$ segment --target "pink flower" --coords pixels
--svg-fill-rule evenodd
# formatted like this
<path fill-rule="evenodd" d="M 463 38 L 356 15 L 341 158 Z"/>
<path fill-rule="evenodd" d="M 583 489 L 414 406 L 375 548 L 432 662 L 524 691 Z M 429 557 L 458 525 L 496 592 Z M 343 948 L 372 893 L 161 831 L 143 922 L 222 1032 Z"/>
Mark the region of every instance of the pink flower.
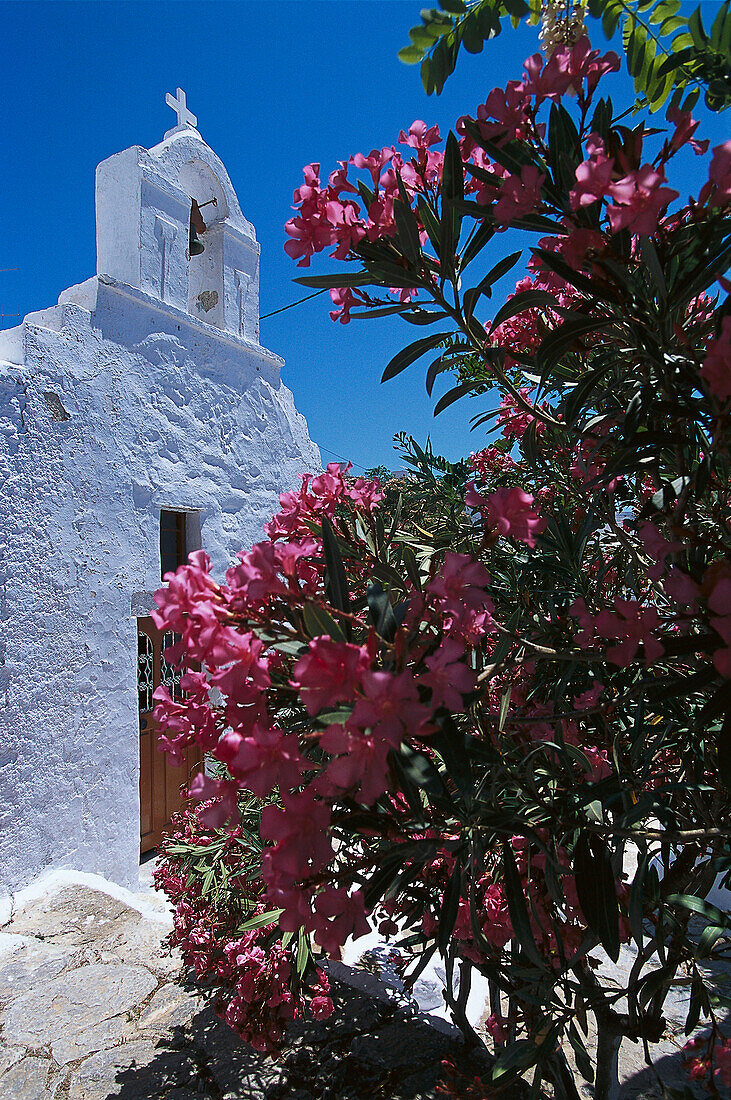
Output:
<path fill-rule="evenodd" d="M 401 130 L 398 138 L 399 142 L 419 150 L 426 149 L 432 145 L 437 144 L 442 141 L 438 125 L 434 125 L 429 128 L 424 121 L 416 119 L 409 128 L 408 134 Z"/>
<path fill-rule="evenodd" d="M 284 249 L 292 259 L 298 259 L 298 266 L 310 266 L 310 256 L 334 243 L 334 235 L 332 225 L 319 214 L 306 218 L 301 215 L 296 216 L 285 223 L 285 231 L 293 239 L 285 242 Z"/>
<path fill-rule="evenodd" d="M 271 869 L 279 874 L 291 875 L 293 879 L 298 879 L 321 870 L 329 861 L 332 855 L 332 847 L 328 832 L 331 816 L 329 807 L 315 798 L 311 790 L 307 789 L 299 793 L 282 792 L 282 809 L 275 805 L 266 806 L 262 813 L 260 831 L 263 838 L 277 842 L 271 853 Z"/>
<path fill-rule="evenodd" d="M 511 174 L 502 184 L 493 212 L 496 223 L 507 226 L 526 215 L 535 212 L 542 204 L 541 187 L 546 177 L 535 165 L 530 164 L 521 166 L 520 177 Z"/>
<path fill-rule="evenodd" d="M 507 1020 L 502 1017 L 492 1013 L 484 1022 L 485 1029 L 488 1033 L 496 1042 L 503 1043 L 507 1042 L 508 1036 L 508 1032 L 506 1028 Z"/>
<path fill-rule="evenodd" d="M 716 614 L 710 618 L 710 623 L 713 628 L 722 638 L 725 644 L 725 648 L 717 649 L 713 656 L 713 663 L 719 673 L 727 678 L 731 678 L 731 578 L 722 575 L 716 582 L 708 598 L 708 608 Z"/>
<path fill-rule="evenodd" d="M 510 919 L 508 905 L 501 884 L 490 884 L 485 891 L 482 903 L 484 914 L 483 933 L 493 947 L 500 950 L 507 944 L 514 934 Z"/>
<path fill-rule="evenodd" d="M 478 610 L 493 609 L 487 591 L 490 581 L 489 575 L 483 565 L 469 556 L 448 551 L 445 555 L 444 561 L 438 573 L 427 585 L 427 591 L 438 600 L 443 611 L 454 612 L 466 607 Z M 468 496 L 474 492 L 474 482 L 468 488 Z"/>
<path fill-rule="evenodd" d="M 682 113 L 677 106 L 672 106 L 667 113 L 668 121 L 675 125 L 675 131 L 670 142 L 670 149 L 675 152 L 688 142 L 696 155 L 704 155 L 708 148 L 709 143 L 708 139 L 698 142 L 693 136 L 699 125 L 698 121 L 693 119 L 689 111 Z"/>
<path fill-rule="evenodd" d="M 627 667 L 633 660 L 640 644 L 644 645 L 645 664 L 649 664 L 661 657 L 664 651 L 663 647 L 652 634 L 659 624 L 657 611 L 651 607 L 644 607 L 634 600 L 624 600 L 618 597 L 614 601 L 614 611 L 603 610 L 596 617 L 595 624 L 597 632 L 607 638 L 618 640 L 621 644 L 607 648 L 607 659 L 620 667 Z"/>
<path fill-rule="evenodd" d="M 277 785 L 283 792 L 299 785 L 301 772 L 307 767 L 307 762 L 301 755 L 296 735 L 286 735 L 281 730 L 267 727 L 257 722 L 253 729 L 253 735 L 246 738 L 232 731 L 225 734 L 215 748 L 214 755 L 226 765 L 233 776 L 244 781 L 247 788 L 260 797 L 266 797 Z"/>
<path fill-rule="evenodd" d="M 350 158 L 350 163 L 354 164 L 357 169 L 370 171 L 374 187 L 377 187 L 381 170 L 386 163 L 390 160 L 394 153 L 394 147 L 384 147 L 380 150 L 373 149 L 367 156 L 359 153 Z"/>
<path fill-rule="evenodd" d="M 305 538 L 300 541 L 295 540 L 285 543 L 274 543 L 274 552 L 278 567 L 282 574 L 292 579 L 298 575 L 298 565 L 302 559 L 310 558 L 314 555 L 321 552 L 321 548 L 318 542 L 313 538 Z"/>
<path fill-rule="evenodd" d="M 462 713 L 466 709 L 463 696 L 471 693 L 477 685 L 477 674 L 464 663 L 464 648 L 454 639 L 445 639 L 435 653 L 424 661 L 429 671 L 421 677 L 421 682 L 432 689 L 432 708 L 444 707 L 454 713 Z"/>
<path fill-rule="evenodd" d="M 198 807 L 197 813 L 202 824 L 207 828 L 220 828 L 238 816 L 237 805 L 237 788 L 235 784 L 229 781 L 212 779 L 199 772 L 190 783 L 190 793 L 191 797 L 201 801 L 212 800 L 211 805 Z"/>
<path fill-rule="evenodd" d="M 489 94 L 484 104 L 479 106 L 477 112 L 477 121 L 481 136 L 487 140 L 496 140 L 499 144 L 509 139 L 522 139 L 528 135 L 530 122 L 526 110 L 529 105 L 529 98 L 525 92 L 523 84 L 516 81 L 509 81 L 505 88 L 496 87 Z"/>
<path fill-rule="evenodd" d="M 731 139 L 713 149 L 713 154 L 709 170 L 709 182 L 713 187 L 711 199 L 711 204 L 715 206 L 723 206 L 731 200 Z"/>
<path fill-rule="evenodd" d="M 728 400 L 731 395 L 731 316 L 724 316 L 722 323 L 721 332 L 717 338 L 710 343 L 700 373 L 709 391 L 719 402 Z"/>
<path fill-rule="evenodd" d="M 607 210 L 612 232 L 615 233 L 626 227 L 634 234 L 649 235 L 655 231 L 660 215 L 671 201 L 679 197 L 679 192 L 662 186 L 664 175 L 647 164 L 610 185 L 607 192 L 617 205 L 609 206 Z"/>
<path fill-rule="evenodd" d="M 195 551 L 189 555 L 189 564 L 180 566 L 174 573 L 166 573 L 167 587 L 159 589 L 155 594 L 156 608 L 151 611 L 151 616 L 157 628 L 162 630 L 169 629 L 177 633 L 183 633 L 191 616 L 195 615 L 200 607 L 208 609 L 215 605 L 217 612 L 222 618 L 226 613 L 223 597 L 220 587 L 210 575 L 210 559 L 204 551 Z"/>
<path fill-rule="evenodd" d="M 468 487 L 468 496 L 466 500 L 469 506 L 482 510 L 486 526 L 501 535 L 515 538 L 531 547 L 535 547 L 535 536 L 545 528 L 547 521 L 531 509 L 535 498 L 518 487 L 499 489 L 485 497 L 480 496 L 474 490 L 472 482 Z"/>
<path fill-rule="evenodd" d="M 614 161 L 606 155 L 603 143 L 596 135 L 591 135 L 594 140 L 590 158 L 579 165 L 576 170 L 576 186 L 570 193 L 571 210 L 582 208 L 604 198 L 608 191 L 611 181 Z"/>
<path fill-rule="evenodd" d="M 338 161 L 339 168 L 334 170 L 328 178 L 329 192 L 333 197 L 338 197 L 344 191 L 358 195 L 358 189 L 347 179 L 348 167 L 348 162 L 344 161 Z"/>
<path fill-rule="evenodd" d="M 503 473 L 515 468 L 516 464 L 510 455 L 493 446 L 489 446 L 476 453 L 471 453 L 468 459 L 469 465 L 479 474 L 486 479 L 493 474 Z"/>
<path fill-rule="evenodd" d="M 321 995 L 312 998 L 309 1006 L 310 1012 L 314 1019 L 321 1021 L 327 1020 L 331 1016 L 334 1011 L 334 1005 L 332 999 L 328 996 Z"/>
<path fill-rule="evenodd" d="M 378 479 L 372 480 L 360 477 L 351 482 L 345 492 L 346 497 L 353 501 L 357 510 L 369 514 L 376 511 L 378 504 L 385 498 L 385 494 L 381 489 Z"/>
<path fill-rule="evenodd" d="M 502 427 L 503 436 L 507 439 L 521 439 L 530 425 L 536 423 L 536 435 L 542 434 L 545 429 L 545 425 L 522 406 L 512 394 L 508 393 L 502 396 L 496 424 Z M 530 392 L 527 387 L 521 387 L 518 392 L 525 402 L 531 405 Z M 502 326 L 495 330 L 496 335 Z"/>
<path fill-rule="evenodd" d="M 649 522 L 643 522 L 638 525 L 637 531 L 643 543 L 645 551 L 656 562 L 648 570 L 648 575 L 653 579 L 659 579 L 665 570 L 665 560 L 669 554 L 683 550 L 683 544 L 677 541 L 668 541 L 660 533 L 656 524 Z"/>
<path fill-rule="evenodd" d="M 244 599 L 248 605 L 257 606 L 270 595 L 286 593 L 286 589 L 278 577 L 278 563 L 274 544 L 270 541 L 255 544 L 249 552 L 238 554 L 240 564 L 233 566 L 227 571 L 226 580 L 235 595 Z"/>
<path fill-rule="evenodd" d="M 398 747 L 406 734 L 415 735 L 431 718 L 430 709 L 420 703 L 416 684 L 410 672 L 406 671 L 398 674 L 369 670 L 364 673 L 362 679 L 362 695 L 357 700 L 350 723 L 362 729 L 370 728 L 394 747 Z"/>
<path fill-rule="evenodd" d="M 574 708 L 578 711 L 594 708 L 604 689 L 604 685 L 595 680 L 592 687 L 574 698 Z"/>
<path fill-rule="evenodd" d="M 581 648 L 588 648 L 593 645 L 595 638 L 595 616 L 587 609 L 584 597 L 579 597 L 572 602 L 568 609 L 569 613 L 578 620 L 581 630 L 575 637 L 575 642 Z"/>
<path fill-rule="evenodd" d="M 352 699 L 356 688 L 360 685 L 361 678 L 369 663 L 365 649 L 348 643 L 337 642 L 324 635 L 310 641 L 309 652 L 299 659 L 294 666 L 292 685 L 298 689 L 309 714 L 314 715 L 326 707 Z"/>
<path fill-rule="evenodd" d="M 694 611 L 696 607 L 696 601 L 700 591 L 699 586 L 688 576 L 675 566 L 663 581 L 663 588 L 667 595 L 679 605 L 689 607 Z"/>
<path fill-rule="evenodd" d="M 370 929 L 366 918 L 363 892 L 359 890 L 351 894 L 344 888 L 336 889 L 327 886 L 318 896 L 315 903 L 316 916 L 315 940 L 330 956 L 336 958 L 340 958 L 340 948 L 351 938 L 356 939 L 369 933 Z"/>
<path fill-rule="evenodd" d="M 542 54 L 535 54 L 524 63 L 527 77 L 525 84 L 526 93 L 536 98 L 537 104 L 547 97 L 554 100 L 573 90 L 582 99 L 586 98 L 582 81 L 586 80 L 588 93 L 593 93 L 601 77 L 609 72 L 618 71 L 620 63 L 616 54 L 610 51 L 601 57 L 599 50 L 592 50 L 588 38 L 584 36 L 572 46 L 562 46 L 555 50 L 542 72 Z"/>
<path fill-rule="evenodd" d="M 330 296 L 333 303 L 337 308 L 333 310 L 329 311 L 331 320 L 335 321 L 339 320 L 341 324 L 347 324 L 351 321 L 350 312 L 355 307 L 364 305 L 366 302 L 365 296 L 359 292 L 349 288 L 332 288 L 330 291 Z"/>
<path fill-rule="evenodd" d="M 327 797 L 338 791 L 352 791 L 363 805 L 372 805 L 389 787 L 388 755 L 390 744 L 383 737 L 368 730 L 334 725 L 327 728 L 321 736 L 319 745 L 334 756 L 322 777 L 315 781 L 318 791 Z"/>

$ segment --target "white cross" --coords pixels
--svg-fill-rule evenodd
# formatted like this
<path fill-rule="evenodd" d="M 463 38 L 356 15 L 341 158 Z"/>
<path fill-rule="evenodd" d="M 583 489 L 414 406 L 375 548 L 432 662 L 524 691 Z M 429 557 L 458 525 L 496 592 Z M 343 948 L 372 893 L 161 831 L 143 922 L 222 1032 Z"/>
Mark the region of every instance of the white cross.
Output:
<path fill-rule="evenodd" d="M 177 125 L 174 129 L 184 129 L 190 127 L 195 128 L 197 125 L 197 117 L 187 108 L 186 101 L 186 94 L 179 86 L 176 90 L 177 94 L 175 98 L 171 93 L 166 93 L 165 101 L 167 105 L 173 109 L 177 115 Z"/>

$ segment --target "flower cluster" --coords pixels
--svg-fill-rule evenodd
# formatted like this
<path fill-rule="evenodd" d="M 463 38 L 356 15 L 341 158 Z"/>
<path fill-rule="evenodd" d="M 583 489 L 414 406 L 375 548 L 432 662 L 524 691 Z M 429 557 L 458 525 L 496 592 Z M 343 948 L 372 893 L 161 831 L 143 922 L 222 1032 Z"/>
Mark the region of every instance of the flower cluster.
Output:
<path fill-rule="evenodd" d="M 161 628 L 172 622 L 181 638 L 176 656 L 205 664 L 207 672 L 185 674 L 186 701 L 174 702 L 164 686 L 156 690 L 157 716 L 166 731 L 164 746 L 175 755 L 194 740 L 227 769 L 227 779 L 196 778 L 190 793 L 211 802 L 201 812 L 207 826 L 221 825 L 235 814 L 237 789 L 248 789 L 263 798 L 279 791 L 279 802 L 263 809 L 260 834 L 269 844 L 263 854 L 261 875 L 268 905 L 281 910 L 278 927 L 291 933 L 303 928 L 333 957 L 348 938 L 366 932 L 363 892 L 330 886 L 322 880 L 338 859 L 329 834 L 334 807 L 345 797 L 368 807 L 391 789 L 390 755 L 409 742 L 427 740 L 441 712 L 463 713 L 478 681 L 471 663 L 472 647 L 493 631 L 488 575 L 483 566 L 465 555 L 448 553 L 421 593 L 412 592 L 406 620 L 414 638 L 410 647 L 403 646 L 396 666 L 385 667 L 373 627 L 361 643 L 350 642 L 333 623 L 328 636 L 320 629 L 332 621 L 314 616 L 314 629 L 307 626 L 309 609 L 327 602 L 322 537 L 312 537 L 313 524 L 336 519 L 337 510 L 368 519 L 383 495 L 375 482 L 351 478 L 335 463 L 319 476 L 304 475 L 299 492 L 281 494 L 281 510 L 266 527 L 270 538 L 242 554 L 222 585 L 213 583 L 205 554 L 192 555 L 190 565 L 180 567 L 159 595 L 155 620 Z M 487 504 L 495 532 L 525 538 L 539 523 L 537 515 L 511 499 L 519 490 L 512 490 L 504 501 L 499 493 Z M 283 702 L 301 708 L 319 727 L 306 748 L 280 724 L 279 712 Z M 285 642 L 298 618 L 305 631 L 294 658 L 276 644 Z M 360 561 L 353 572 L 356 585 L 364 572 Z M 338 711 L 339 721 L 320 717 Z"/>
<path fill-rule="evenodd" d="M 173 906 L 173 927 L 168 944 L 180 951 L 184 962 L 202 982 L 215 983 L 215 1010 L 239 1035 L 257 1050 L 270 1053 L 279 1048 L 288 1023 L 307 1009 L 317 1019 L 326 1019 L 333 1011 L 328 978 L 323 970 L 310 965 L 309 985 L 293 989 L 296 960 L 292 947 L 285 947 L 269 921 L 242 933 L 238 930 L 248 915 L 255 918 L 264 913 L 257 887 L 246 873 L 242 828 L 238 826 L 218 835 L 205 830 L 192 810 L 185 810 L 172 822 L 176 840 L 164 847 L 154 875 L 155 887 L 165 892 Z M 226 866 L 229 889 L 217 896 L 214 905 L 205 893 L 203 875 L 196 873 L 196 863 L 211 854 L 214 847 L 216 860 L 210 868 Z M 187 856 L 187 863 L 181 856 L 181 849 Z"/>
<path fill-rule="evenodd" d="M 690 1079 L 704 1085 L 717 1096 L 718 1087 L 731 1087 L 731 1039 L 720 1036 L 699 1036 L 690 1040 L 684 1047 L 684 1055 L 686 1070 Z"/>
<path fill-rule="evenodd" d="M 594 947 L 616 960 L 631 931 L 641 961 L 663 952 L 667 928 L 679 929 L 672 963 L 652 977 L 639 961 L 621 991 L 633 1037 L 655 1043 L 664 1001 L 679 965 L 695 967 L 696 945 L 681 932 L 719 867 L 728 866 L 728 839 L 718 826 L 729 806 L 724 776 L 731 672 L 731 548 L 728 522 L 729 324 L 713 284 L 729 289 L 723 274 L 731 190 L 731 143 L 713 149 L 707 183 L 681 208 L 667 174 L 679 150 L 707 151 L 684 104 L 670 107 L 667 132 L 635 124 L 594 93 L 619 60 L 571 34 L 544 59 L 528 58 L 522 79 L 494 90 L 439 151 L 439 129 L 418 120 L 392 145 L 344 160 L 323 185 L 318 164 L 306 167 L 286 250 L 303 267 L 322 249 L 363 266 L 331 291 L 333 319 L 346 324 L 353 312 L 396 313 L 427 329 L 387 371 L 439 348 L 426 384 L 453 368 L 461 384 L 440 402 L 498 387 L 500 407 L 473 419 L 503 437 L 457 464 L 402 441 L 412 473 L 400 483 L 404 500 L 333 462 L 283 496 L 262 540 L 216 581 L 202 552 L 166 580 L 155 622 L 181 639 L 167 657 L 183 665 L 182 698 L 156 693 L 164 747 L 175 756 L 196 742 L 215 767 L 193 781 L 198 827 L 224 838 L 236 833 L 247 798 L 262 802 L 248 835 L 244 909 L 219 937 L 220 897 L 178 899 L 181 942 L 195 967 L 227 990 L 223 1010 L 234 1026 L 271 1048 L 293 1012 L 309 1000 L 315 1014 L 329 1011 L 326 986 L 305 957 L 312 943 L 332 958 L 374 923 L 385 936 L 404 932 L 417 971 L 436 950 L 444 956 L 448 1002 L 461 1014 L 454 983 L 476 969 L 499 989 L 489 1030 L 498 1044 L 521 1037 L 518 1060 L 560 1080 L 560 1043 L 582 1044 L 573 1022 L 590 1005 L 601 1028 L 619 1022 L 616 987 L 605 990 Z M 489 323 L 477 315 L 521 254 L 503 255 L 478 281 L 467 267 L 507 230 L 542 235 L 515 290 Z M 634 843 L 643 855 L 632 885 L 622 873 L 623 856 Z M 691 1071 L 706 1074 L 710 1052 L 695 1046 Z M 714 1055 L 714 1081 L 722 1081 L 727 1048 Z M 303 281 L 331 288 L 337 276 Z"/>

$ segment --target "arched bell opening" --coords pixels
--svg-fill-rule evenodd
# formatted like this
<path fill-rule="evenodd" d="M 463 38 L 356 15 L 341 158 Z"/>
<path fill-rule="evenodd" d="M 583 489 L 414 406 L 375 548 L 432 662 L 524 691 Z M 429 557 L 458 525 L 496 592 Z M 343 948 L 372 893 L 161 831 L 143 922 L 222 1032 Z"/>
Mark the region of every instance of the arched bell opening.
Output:
<path fill-rule="evenodd" d="M 228 212 L 228 207 L 222 186 L 211 168 L 200 160 L 191 160 L 182 166 L 179 175 L 179 185 L 191 198 L 187 255 L 188 259 L 188 310 L 195 317 L 217 327 L 223 327 L 223 228 Z"/>

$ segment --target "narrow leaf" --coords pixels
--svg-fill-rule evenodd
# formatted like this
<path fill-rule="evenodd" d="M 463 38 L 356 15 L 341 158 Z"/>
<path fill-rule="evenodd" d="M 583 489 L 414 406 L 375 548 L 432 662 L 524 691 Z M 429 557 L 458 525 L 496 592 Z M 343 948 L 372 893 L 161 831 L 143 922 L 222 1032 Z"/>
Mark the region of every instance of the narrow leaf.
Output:
<path fill-rule="evenodd" d="M 383 373 L 381 380 L 383 382 L 395 377 L 429 350 L 435 347 L 451 335 L 446 332 L 433 333 L 414 342 L 395 355 L 388 364 Z"/>
<path fill-rule="evenodd" d="M 598 938 L 608 955 L 615 963 L 618 959 L 620 948 L 619 913 L 615 878 L 606 844 L 598 837 L 581 832 L 574 850 L 574 872 L 578 899 L 589 927 Z"/>

